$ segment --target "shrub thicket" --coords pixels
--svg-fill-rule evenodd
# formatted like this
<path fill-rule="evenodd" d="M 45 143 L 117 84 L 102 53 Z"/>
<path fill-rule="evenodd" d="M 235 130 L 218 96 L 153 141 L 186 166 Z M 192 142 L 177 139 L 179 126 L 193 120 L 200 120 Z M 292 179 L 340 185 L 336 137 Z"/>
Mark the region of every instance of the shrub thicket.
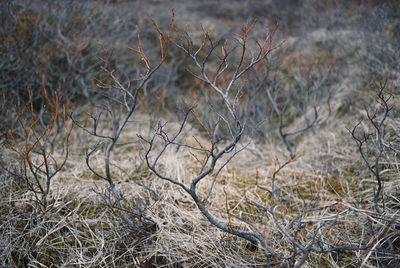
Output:
<path fill-rule="evenodd" d="M 399 5 L 394 1 L 194 1 L 179 3 L 172 0 L 153 3 L 142 1 L 5 1 L 0 4 L 0 75 L 2 92 L 0 104 L 0 265 L 14 267 L 49 266 L 217 267 L 354 267 L 367 266 L 396 267 L 400 265 L 398 212 L 400 195 L 397 159 L 400 149 L 398 136 L 399 44 Z M 179 4 L 176 14 L 164 12 Z"/>

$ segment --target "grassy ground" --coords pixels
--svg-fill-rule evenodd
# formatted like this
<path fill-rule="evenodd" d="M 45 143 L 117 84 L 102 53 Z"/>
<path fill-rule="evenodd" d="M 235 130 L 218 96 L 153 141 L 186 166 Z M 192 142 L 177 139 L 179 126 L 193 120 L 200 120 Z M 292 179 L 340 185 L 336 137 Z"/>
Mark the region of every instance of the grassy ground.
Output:
<path fill-rule="evenodd" d="M 150 29 L 151 23 L 146 15 L 155 18 L 164 30 L 168 26 L 171 8 L 175 9 L 177 29 L 187 29 L 194 40 L 201 36 L 201 24 L 216 37 L 226 38 L 239 31 L 248 18 L 259 18 L 253 32 L 256 39 L 260 37 L 264 26 L 279 23 L 276 40 L 286 40 L 286 53 L 280 51 L 270 57 L 277 71 L 271 71 L 283 86 L 288 92 L 301 89 L 304 81 L 321 79 L 317 72 L 328 67 L 328 63 L 315 64 L 316 59 L 326 59 L 335 53 L 335 62 L 324 87 L 334 90 L 329 112 L 326 104 L 321 109 L 323 123 L 292 138 L 296 157 L 290 158 L 276 128 L 278 120 L 273 118 L 259 130 L 267 137 L 260 143 L 247 132 L 239 148 L 246 145 L 213 180 L 215 173 L 200 182 L 197 190 L 200 197 L 205 198 L 211 186 L 215 182 L 206 206 L 216 219 L 234 229 L 252 231 L 257 230 L 273 250 L 283 256 L 291 256 L 295 242 L 305 247 L 315 242 L 316 237 L 325 243 L 324 247 L 335 245 L 339 249 L 320 253 L 315 251 L 301 252 L 285 261 L 272 258 L 272 267 L 290 267 L 304 257 L 303 267 L 397 267 L 400 261 L 399 222 L 398 217 L 400 202 L 398 159 L 398 96 L 400 73 L 398 65 L 399 7 L 395 0 L 382 4 L 378 1 L 284 1 L 255 1 L 116 1 L 103 6 L 102 1 L 89 1 L 77 11 L 97 8 L 82 32 L 66 31 L 45 42 L 49 47 L 35 56 L 43 55 L 56 48 L 60 55 L 48 59 L 49 66 L 34 60 L 35 68 L 31 69 L 27 63 L 36 50 L 33 43 L 12 56 L 8 50 L 28 36 L 28 25 L 21 24 L 14 35 L 3 25 L 1 36 L 7 45 L 1 46 L 3 91 L 0 150 L 0 265 L 7 267 L 266 267 L 267 259 L 263 248 L 254 249 L 248 241 L 223 232 L 208 221 L 199 210 L 188 193 L 178 186 L 157 177 L 147 166 L 143 159 L 144 141 L 137 136 L 148 138 L 158 120 L 167 123 L 170 134 L 179 129 L 182 116 L 178 102 L 197 99 L 199 117 L 205 120 L 214 115 L 207 104 L 217 106 L 210 93 L 183 69 L 188 59 L 172 48 L 171 55 L 140 96 L 139 107 L 127 125 L 111 155 L 111 172 L 116 189 L 121 195 L 122 207 L 147 234 L 141 234 L 127 225 L 116 202 L 110 195 L 108 183 L 91 172 L 85 162 L 85 152 L 99 141 L 75 125 L 68 140 L 68 159 L 65 165 L 54 177 L 44 204 L 33 192 L 35 183 L 24 158 L 14 149 L 24 145 L 24 132 L 19 123 L 19 114 L 9 108 L 19 101 L 6 96 L 26 98 L 25 87 L 30 85 L 34 94 L 39 94 L 45 72 L 49 92 L 55 92 L 60 85 L 71 98 L 70 106 L 77 121 L 90 126 L 89 113 L 96 114 L 97 92 L 93 78 L 101 73 L 96 56 L 102 53 L 96 44 L 97 39 L 114 52 L 115 63 L 123 73 L 134 73 L 140 59 L 129 55 L 125 48 L 135 42 L 135 26 L 140 25 L 144 47 L 150 54 L 149 59 L 155 63 L 158 41 Z M 388 103 L 391 108 L 382 128 L 385 148 L 377 163 L 383 184 L 377 210 L 374 202 L 377 180 L 360 155 L 350 130 L 370 111 L 377 109 L 376 120 L 381 119 L 383 115 L 376 97 L 376 83 L 388 82 L 384 92 L 393 96 Z M 200 160 L 204 155 L 186 146 L 168 149 L 158 163 L 162 173 L 188 186 L 201 168 Z M 195 118 L 186 124 L 181 141 L 191 146 L 206 145 L 209 141 L 202 125 Z M 377 129 L 365 119 L 357 130 L 372 135 L 366 144 L 366 157 L 375 169 Z M 61 161 L 66 153 L 66 134 L 61 131 L 52 142 L 41 145 L 48 150 L 51 159 Z M 99 149 L 91 155 L 91 165 L 104 176 L 104 150 L 106 143 L 101 143 Z M 33 21 L 42 19 L 26 13 L 11 13 L 18 1 L 11 1 L 9 7 L 2 5 L 2 14 L 14 14 Z M 304 118 L 291 111 L 286 128 L 295 129 L 303 124 Z M 29 6 L 23 5 L 22 10 L 40 13 L 40 0 Z M 112 133 L 111 125 L 105 121 L 97 127 L 106 133 Z M 47 26 L 40 29 L 51 29 L 58 24 L 49 19 Z M 165 97 L 157 101 L 150 96 L 161 96 L 165 89 Z M 83 41 L 85 49 L 73 56 Z M 91 67 L 90 71 L 77 70 L 87 65 Z M 151 156 L 163 145 L 157 143 Z M 21 70 L 28 70 L 33 78 L 23 74 Z M 81 29 L 78 23 L 70 29 Z M 88 90 L 83 95 L 80 85 Z M 317 71 L 306 66 L 318 66 Z M 72 79 L 81 83 L 66 83 Z"/>

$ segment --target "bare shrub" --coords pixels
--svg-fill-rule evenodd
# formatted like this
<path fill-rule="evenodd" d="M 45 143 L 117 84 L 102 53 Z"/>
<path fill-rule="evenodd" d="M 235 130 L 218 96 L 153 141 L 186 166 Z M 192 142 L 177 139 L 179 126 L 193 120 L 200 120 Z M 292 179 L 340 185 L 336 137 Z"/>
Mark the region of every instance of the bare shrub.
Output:
<path fill-rule="evenodd" d="M 192 197 L 202 214 L 214 225 L 226 232 L 247 239 L 257 248 L 257 241 L 262 242 L 267 254 L 271 252 L 262 237 L 256 233 L 235 229 L 228 225 L 222 223 L 215 218 L 206 207 L 209 196 L 213 189 L 212 185 L 205 199 L 200 197 L 196 187 L 199 182 L 209 176 L 216 178 L 221 170 L 242 149 L 237 149 L 243 133 L 244 126 L 237 114 L 242 92 L 236 88 L 236 83 L 243 75 L 257 64 L 266 59 L 271 51 L 275 49 L 273 38 L 276 29 L 271 32 L 267 32 L 264 40 L 257 42 L 258 50 L 254 54 L 248 51 L 249 34 L 255 23 L 251 23 L 242 28 L 242 33 L 236 38 L 238 46 L 232 48 L 221 42 L 214 42 L 203 28 L 203 38 L 200 45 L 197 49 L 187 32 L 181 33 L 175 44 L 183 50 L 192 60 L 195 66 L 194 76 L 208 85 L 221 100 L 227 115 L 220 115 L 212 128 L 207 128 L 197 116 L 194 107 L 186 106 L 182 122 L 178 132 L 171 137 L 165 132 L 163 124 L 159 124 L 153 137 L 148 140 L 142 139 L 148 143 L 145 158 L 149 167 L 158 177 L 181 187 Z M 200 165 L 199 172 L 192 178 L 190 188 L 175 179 L 162 174 L 157 164 L 159 159 L 170 146 L 179 146 L 193 150 L 200 154 L 198 161 Z M 181 134 L 187 119 L 192 114 L 208 135 L 208 145 L 196 140 L 197 146 L 180 143 L 177 139 Z M 216 128 L 222 125 L 230 130 L 230 137 L 225 137 L 230 141 L 226 144 L 221 144 L 221 138 L 216 135 Z M 154 156 L 154 160 L 150 160 L 150 155 L 157 140 L 161 141 L 162 149 Z M 221 77 L 228 68 L 232 68 L 232 74 L 229 79 L 221 81 Z M 214 66 L 208 66 L 210 57 L 216 57 L 220 61 Z M 240 54 L 238 60 L 232 67 L 229 63 L 231 58 L 236 56 L 236 52 Z M 224 164 L 216 169 L 216 165 L 220 160 Z M 226 154 L 231 155 L 225 160 L 221 160 Z M 221 55 L 216 54 L 217 48 L 221 50 Z M 203 49 L 207 50 L 201 57 L 200 53 Z M 223 148 L 218 149 L 219 145 Z"/>
<path fill-rule="evenodd" d="M 388 194 L 385 193 L 385 182 L 390 183 L 394 179 L 384 173 L 392 173 L 389 171 L 394 169 L 392 157 L 396 157 L 400 151 L 399 150 L 397 141 L 393 139 L 393 133 L 389 132 L 390 127 L 388 121 L 392 123 L 398 124 L 397 120 L 393 120 L 394 101 L 393 84 L 389 84 L 388 79 L 383 82 L 375 84 L 376 104 L 365 110 L 366 117 L 360 120 L 353 128 L 349 130 L 353 139 L 357 145 L 358 151 L 369 172 L 375 179 L 377 187 L 373 186 L 373 201 L 374 207 L 377 213 L 375 217 L 379 219 L 384 218 L 387 222 L 375 228 L 373 228 L 374 238 L 373 243 L 368 248 L 368 254 L 364 261 L 365 264 L 369 257 L 375 257 L 377 261 L 386 265 L 391 265 L 398 264 L 400 260 L 395 251 L 396 245 L 398 243 L 399 235 L 397 231 L 398 225 L 395 214 L 396 208 L 393 211 L 393 205 L 398 204 L 399 199 L 392 200 L 393 196 L 387 188 Z M 385 203 L 385 198 L 389 199 L 389 207 Z M 372 250 L 376 250 L 375 254 Z"/>
<path fill-rule="evenodd" d="M 160 178 L 178 186 L 191 196 L 197 207 L 210 223 L 225 232 L 245 239 L 249 241 L 248 249 L 254 251 L 261 250 L 265 254 L 267 266 L 287 264 L 292 267 L 300 267 L 308 258 L 311 253 L 321 254 L 331 253 L 343 250 L 360 250 L 358 246 L 350 241 L 346 240 L 346 236 L 341 237 L 337 243 L 333 244 L 325 241 L 325 235 L 337 232 L 333 222 L 321 220 L 308 229 L 304 219 L 309 212 L 324 210 L 318 206 L 313 197 L 308 202 L 302 197 L 303 205 L 298 208 L 296 216 L 286 216 L 283 210 L 293 195 L 287 192 L 287 186 L 280 186 L 275 184 L 275 178 L 286 166 L 295 161 L 300 156 L 292 155 L 283 165 L 277 162 L 277 166 L 272 175 L 272 188 L 256 185 L 262 190 L 268 193 L 267 204 L 245 196 L 246 202 L 236 213 L 230 212 L 227 192 L 213 193 L 219 175 L 235 156 L 241 152 L 247 146 L 240 143 L 245 129 L 245 125 L 238 113 L 242 96 L 242 88 L 238 82 L 253 68 L 268 58 L 269 54 L 280 45 L 274 45 L 273 39 L 276 28 L 272 32 L 267 31 L 265 39 L 257 42 L 257 46 L 252 47 L 249 35 L 254 24 L 247 24 L 236 38 L 237 46 L 231 46 L 226 42 L 215 42 L 204 29 L 201 45 L 196 48 L 188 33 L 184 32 L 180 35 L 176 45 L 186 52 L 194 64 L 192 74 L 207 85 L 225 108 L 225 114 L 218 109 L 213 124 L 206 124 L 198 114 L 196 106 L 187 104 L 184 108 L 184 117 L 178 131 L 172 135 L 168 134 L 167 125 L 160 122 L 153 136 L 149 139 L 142 138 L 147 144 L 146 161 L 150 169 Z M 174 147 L 183 152 L 187 151 L 198 162 L 198 167 L 193 168 L 193 175 L 188 186 L 182 181 L 163 172 L 163 166 L 159 164 L 164 155 Z M 189 117 L 193 117 L 204 130 L 208 140 L 204 141 L 194 137 L 193 143 L 183 142 L 180 136 L 186 126 Z M 268 227 L 261 224 L 271 217 L 275 226 L 277 235 L 281 237 L 279 245 L 272 244 L 265 231 Z M 213 208 L 211 196 L 225 194 L 226 202 L 226 208 Z M 223 220 L 214 213 L 215 209 L 225 212 L 227 218 Z M 225 132 L 230 134 L 223 137 L 217 133 L 217 128 L 225 128 Z M 208 188 L 204 191 L 198 190 L 200 184 L 204 184 L 209 179 Z M 245 211 L 257 211 L 253 215 Z M 238 222 L 244 224 L 245 228 L 239 226 Z M 211 58 L 219 60 L 216 64 Z M 213 118 L 208 115 L 207 120 Z M 221 54 L 217 53 L 220 48 Z M 158 148 L 158 152 L 153 152 Z"/>
<path fill-rule="evenodd" d="M 98 191 L 106 205 L 118 210 L 125 223 L 131 228 L 136 231 L 138 235 L 145 235 L 151 233 L 155 224 L 150 218 L 146 217 L 146 210 L 149 205 L 149 199 L 136 200 L 136 205 L 129 209 L 124 206 L 124 197 L 122 192 L 117 189 L 114 178 L 113 169 L 123 171 L 124 176 L 128 175 L 113 159 L 114 150 L 117 145 L 123 132 L 127 125 L 132 123 L 131 119 L 133 114 L 137 108 L 139 95 L 144 89 L 151 78 L 166 60 L 171 40 L 171 35 L 173 30 L 174 14 L 172 14 L 172 19 L 169 26 L 169 32 L 166 34 L 161 31 L 155 20 L 151 20 L 160 40 L 159 45 L 160 55 L 156 64 L 152 63 L 143 49 L 139 28 L 136 29 L 137 35 L 137 48 L 128 47 L 142 62 L 142 66 L 137 66 L 135 77 L 131 78 L 124 73 L 116 70 L 112 63 L 113 51 L 109 51 L 100 43 L 103 50 L 102 54 L 99 58 L 102 63 L 103 74 L 95 79 L 100 95 L 103 97 L 97 106 L 97 113 L 89 114 L 93 124 L 90 128 L 85 125 L 79 123 L 73 119 L 78 126 L 90 135 L 99 140 L 96 144 L 87 150 L 86 155 L 86 164 L 90 171 L 97 177 L 102 179 L 108 183 L 108 188 L 104 191 Z M 99 152 L 103 152 L 103 168 L 92 165 L 92 157 Z M 137 185 L 147 188 L 145 182 Z M 152 191 L 147 189 L 150 196 Z M 107 127 L 111 127 L 109 132 Z"/>
<path fill-rule="evenodd" d="M 70 136 L 73 126 L 67 116 L 68 110 L 68 104 L 67 100 L 63 99 L 60 92 L 56 93 L 54 98 L 50 97 L 44 84 L 43 86 L 43 92 L 47 106 L 43 105 L 39 114 L 36 113 L 31 95 L 31 91 L 28 89 L 28 97 L 27 101 L 21 100 L 23 104 L 14 106 L 15 118 L 19 125 L 17 129 L 11 130 L 8 132 L 9 137 L 5 143 L 8 148 L 17 154 L 17 164 L 4 160 L 0 162 L 1 168 L 25 183 L 28 190 L 34 194 L 35 206 L 42 210 L 46 210 L 48 203 L 48 196 L 50 192 L 52 179 L 59 173 L 66 163 L 69 155 Z M 57 146 L 57 151 L 53 148 L 56 142 L 62 144 Z"/>
<path fill-rule="evenodd" d="M 249 120 L 256 133 L 256 141 L 264 143 L 267 139 L 272 143 L 276 143 L 277 137 L 281 140 L 292 158 L 295 154 L 296 138 L 307 131 L 312 130 L 326 121 L 331 112 L 330 102 L 336 90 L 334 71 L 336 60 L 336 55 L 329 54 L 324 56 L 308 55 L 303 55 L 285 48 L 276 55 L 266 64 L 262 64 L 251 73 L 248 78 L 249 88 L 244 117 Z"/>

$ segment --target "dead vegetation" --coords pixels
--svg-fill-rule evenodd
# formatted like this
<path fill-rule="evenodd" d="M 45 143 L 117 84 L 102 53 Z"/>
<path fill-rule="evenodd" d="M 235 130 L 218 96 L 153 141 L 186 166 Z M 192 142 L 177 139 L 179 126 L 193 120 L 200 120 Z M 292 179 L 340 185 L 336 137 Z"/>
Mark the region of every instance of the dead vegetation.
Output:
<path fill-rule="evenodd" d="M 1 89 L 0 168 L 0 265 L 7 267 L 41 267 L 64 266 L 91 267 L 398 267 L 400 263 L 400 209 L 398 115 L 399 70 L 397 65 L 399 37 L 399 6 L 396 1 L 290 1 L 254 1 L 240 1 L 162 1 L 156 4 L 145 1 L 86 1 L 6 1 L 0 4 L 2 25 L 0 29 Z"/>

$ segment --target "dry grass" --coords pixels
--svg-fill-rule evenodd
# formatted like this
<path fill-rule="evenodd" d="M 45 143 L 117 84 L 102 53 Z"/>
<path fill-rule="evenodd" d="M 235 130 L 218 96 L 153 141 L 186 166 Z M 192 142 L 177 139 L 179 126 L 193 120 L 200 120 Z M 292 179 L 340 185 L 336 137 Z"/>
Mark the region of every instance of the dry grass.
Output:
<path fill-rule="evenodd" d="M 337 92 L 331 103 L 332 114 L 324 124 L 294 137 L 296 159 L 277 172 L 278 167 L 290 159 L 280 142 L 255 143 L 244 137 L 245 148 L 219 173 L 206 207 L 219 221 L 236 229 L 258 231 L 265 239 L 269 247 L 281 255 L 291 256 L 293 244 L 280 228 L 284 225 L 301 245 L 309 245 L 317 233 L 326 243 L 334 245 L 356 245 L 364 248 L 359 250 L 339 250 L 328 253 L 307 253 L 307 259 L 302 267 L 395 267 L 394 256 L 399 260 L 400 240 L 400 176 L 398 151 L 388 151 L 380 161 L 383 188 L 380 203 L 384 213 L 376 213 L 373 202 L 376 179 L 366 167 L 348 130 L 366 113 L 361 107 L 371 102 L 371 107 L 377 106 L 369 85 L 373 82 L 360 79 L 366 75 L 365 66 L 359 64 L 361 53 L 363 57 L 369 53 L 352 28 L 327 30 L 313 28 L 305 24 L 297 27 L 305 33 L 295 35 L 289 30 L 279 35 L 288 40 L 287 44 L 296 48 L 300 55 L 325 55 L 333 48 L 340 47 L 337 65 Z M 22 178 L 2 171 L 0 175 L 0 266 L 10 267 L 265 267 L 267 263 L 263 248 L 254 250 L 247 241 L 223 232 L 211 224 L 201 213 L 189 195 L 179 187 L 157 177 L 143 164 L 143 143 L 137 135 L 146 137 L 152 132 L 155 114 L 148 115 L 144 106 L 126 127 L 112 153 L 111 173 L 117 188 L 124 195 L 123 204 L 127 210 L 143 206 L 147 217 L 153 220 L 156 226 L 149 226 L 149 235 L 140 235 L 128 227 L 121 218 L 121 211 L 104 202 L 99 193 L 108 188 L 107 183 L 89 171 L 84 160 L 86 150 L 98 141 L 76 127 L 72 133 L 69 158 L 64 168 L 53 178 L 46 206 L 39 206 L 35 196 Z M 188 148 L 170 148 L 159 161 L 162 172 L 188 186 L 201 168 L 198 159 L 203 155 Z M 218 12 L 205 16 L 199 8 L 210 3 L 194 3 L 184 2 L 176 9 L 178 25 L 190 24 L 188 29 L 201 20 L 217 36 L 223 36 L 243 22 L 244 18 L 221 17 Z M 108 5 L 107 12 L 119 14 L 120 10 L 130 8 L 152 14 L 171 7 L 168 1 L 152 5 L 139 2 Z M 7 144 L 5 134 L 0 136 L 0 161 L 10 169 L 19 172 L 24 169 L 20 160 Z M 398 99 L 395 93 L 393 114 L 385 121 L 386 139 L 392 144 L 399 145 Z M 208 144 L 204 131 L 194 120 L 186 124 L 183 141 L 189 145 Z M 169 121 L 166 128 L 171 134 L 178 129 L 180 113 L 170 110 L 159 116 L 163 122 Z M 252 13 L 251 7 L 240 11 L 241 3 L 236 1 L 231 6 L 224 4 L 219 11 L 231 10 L 233 14 Z M 103 175 L 104 157 L 99 151 L 92 154 L 91 163 Z M 205 197 L 213 181 L 213 176 L 199 182 L 198 191 L 200 197 Z M 76 107 L 77 121 L 91 122 L 81 107 Z M 398 88 L 399 76 L 394 69 L 392 79 L 394 93 Z M 274 217 L 253 203 L 275 208 Z M 0 111 L 15 122 L 15 114 L 2 112 L 8 108 L 3 103 Z M 304 122 L 295 120 L 287 127 L 295 129 Z M 281 188 L 279 194 L 271 195 L 266 189 Z M 185 94 L 181 91 L 183 98 L 197 96 L 198 92 Z M 56 149 L 53 154 L 55 159 L 62 156 L 63 152 Z M 54 144 L 57 149 L 64 140 L 59 136 Z M 99 125 L 99 129 L 111 131 L 110 125 Z M 167 20 L 165 13 L 160 13 L 160 21 Z M 266 15 L 261 21 L 268 22 L 273 19 Z M 201 34 L 198 27 L 192 38 Z M 356 15 L 348 21 L 358 20 L 360 15 Z M 123 47 L 125 43 L 117 41 L 116 46 Z M 154 152 L 162 145 L 155 144 Z M 373 160 L 373 150 L 368 156 Z M 369 129 L 365 122 L 362 129 Z M 275 266 L 279 267 L 279 261 L 275 261 Z"/>
<path fill-rule="evenodd" d="M 266 264 L 262 253 L 247 251 L 247 242 L 223 233 L 205 220 L 188 195 L 180 189 L 151 175 L 147 179 L 158 194 L 158 200 L 154 200 L 147 214 L 157 223 L 157 229 L 151 237 L 141 238 L 130 232 L 119 219 L 118 212 L 99 204 L 99 198 L 93 190 L 105 186 L 102 181 L 94 179 L 82 162 L 82 148 L 76 146 L 69 161 L 69 166 L 54 180 L 49 205 L 46 211 L 36 211 L 33 205 L 33 197 L 25 190 L 23 183 L 6 176 L 2 176 L 1 221 L 3 265 L 20 265 L 25 262 L 35 266 L 48 267 L 52 265 L 91 267 L 110 267 L 152 265 L 159 267 L 179 265 L 192 267 L 233 266 L 261 267 Z M 316 209 L 301 220 L 307 225 L 297 237 L 306 244 L 315 229 L 322 224 L 335 224 L 324 234 L 324 238 L 331 243 L 341 243 L 340 239 L 345 235 L 355 243 L 370 242 L 375 236 L 364 226 L 386 224 L 385 220 L 378 220 L 371 213 L 371 187 L 375 181 L 367 179 L 369 173 L 355 174 L 352 170 L 364 170 L 355 150 L 343 150 L 343 144 L 351 142 L 342 132 L 335 133 L 327 129 L 314 136 L 310 135 L 301 144 L 299 149 L 303 152 L 301 157 L 277 175 L 276 185 L 284 186 L 279 217 L 288 222 L 300 214 L 305 202 L 313 202 Z M 226 203 L 232 215 L 239 215 L 253 220 L 252 224 L 265 231 L 269 245 L 279 252 L 288 254 L 290 248 L 272 219 L 259 210 L 246 204 L 244 195 L 250 200 L 265 204 L 270 201 L 270 196 L 255 184 L 266 187 L 271 185 L 271 175 L 274 168 L 272 148 L 267 146 L 261 150 L 265 156 L 255 161 L 251 150 L 244 151 L 234 159 L 230 168 L 224 168 L 217 180 L 213 194 L 210 199 L 209 209 L 223 222 L 227 223 Z M 369 251 L 329 254 L 311 254 L 305 267 L 352 267 L 374 256 L 368 256 Z M 186 153 L 169 152 L 162 161 L 163 171 L 187 184 L 193 176 L 192 168 L 198 165 L 195 159 Z M 137 143 L 118 146 L 115 160 L 126 174 L 134 174 L 140 161 L 137 151 Z M 116 183 L 129 200 L 144 193 L 143 189 L 115 170 Z M 398 188 L 394 187 L 396 180 L 391 180 L 386 183 L 384 192 L 387 200 L 387 216 L 396 214 Z M 137 126 L 131 125 L 121 143 L 132 140 L 138 132 Z M 232 217 L 231 224 L 237 228 L 246 229 L 253 227 Z M 205 191 L 211 181 L 207 179 L 198 191 Z M 83 135 L 79 135 L 80 143 L 90 142 Z M 187 134 L 188 140 L 192 136 L 201 137 L 197 132 Z M 360 200 L 365 203 L 363 207 L 359 207 Z"/>

